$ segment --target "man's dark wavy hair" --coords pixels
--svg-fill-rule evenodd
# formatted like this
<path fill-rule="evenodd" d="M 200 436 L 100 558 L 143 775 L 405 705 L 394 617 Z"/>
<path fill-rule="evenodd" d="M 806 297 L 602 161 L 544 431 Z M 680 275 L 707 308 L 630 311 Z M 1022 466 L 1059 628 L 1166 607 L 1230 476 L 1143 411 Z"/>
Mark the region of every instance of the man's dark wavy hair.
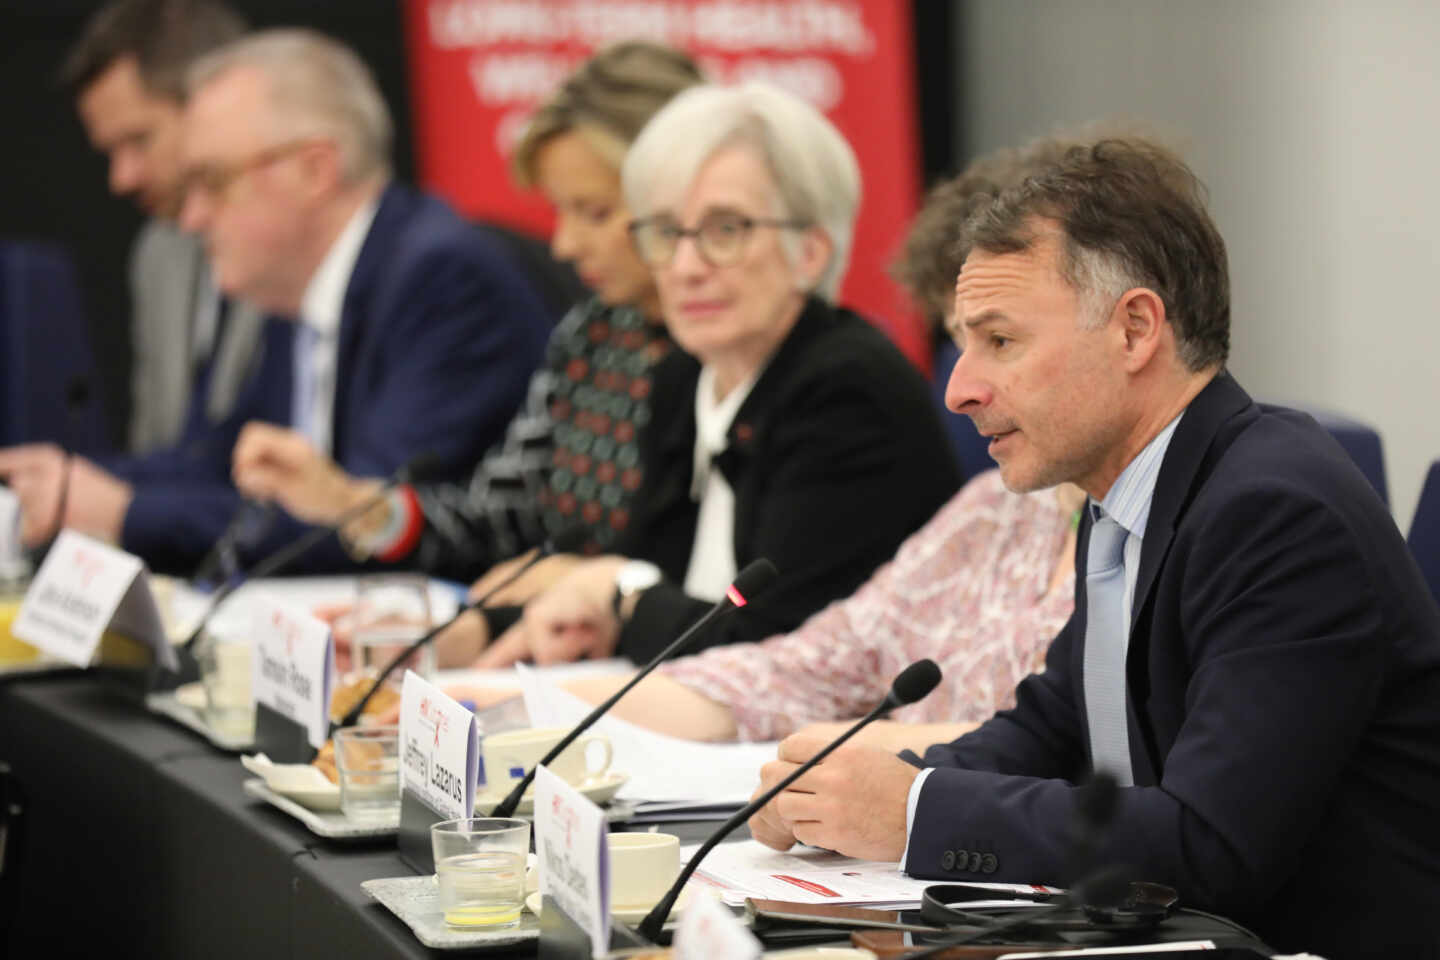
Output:
<path fill-rule="evenodd" d="M 1127 289 L 1146 287 L 1160 296 L 1176 336 L 1180 359 L 1192 372 L 1221 367 L 1228 357 L 1230 317 L 1228 268 L 1225 244 L 1206 210 L 1206 189 L 1178 155 L 1144 138 L 1109 138 L 1070 148 L 1060 158 L 973 212 L 963 231 L 967 247 L 995 254 L 1016 253 L 1031 249 L 1045 220 L 1059 225 L 1064 237 L 1060 271 L 1073 288 L 1099 309 L 1112 305 Z"/>
<path fill-rule="evenodd" d="M 58 79 L 73 97 L 81 94 L 118 60 L 126 56 L 135 56 L 144 87 L 153 95 L 181 102 L 185 99 L 185 75 L 192 61 L 243 36 L 248 28 L 243 18 L 218 0 L 116 0 L 102 8 L 92 17 L 62 64 Z"/>

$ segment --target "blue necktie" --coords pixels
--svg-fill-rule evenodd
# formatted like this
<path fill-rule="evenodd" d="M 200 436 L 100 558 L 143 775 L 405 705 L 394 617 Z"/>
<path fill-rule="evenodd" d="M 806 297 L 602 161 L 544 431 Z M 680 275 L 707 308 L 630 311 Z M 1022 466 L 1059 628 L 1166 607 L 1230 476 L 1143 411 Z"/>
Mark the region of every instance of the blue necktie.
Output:
<path fill-rule="evenodd" d="M 319 338 L 317 331 L 301 322 L 296 322 L 293 365 L 294 370 L 291 427 L 313 442 L 315 438 L 315 404 L 318 385 L 314 365 L 314 350 Z"/>
<path fill-rule="evenodd" d="M 1111 773 L 1121 786 L 1133 785 L 1128 739 L 1125 662 L 1129 631 L 1123 615 L 1125 583 L 1123 548 L 1129 533 L 1114 520 L 1101 512 L 1090 533 L 1086 575 L 1087 620 L 1084 655 L 1084 689 L 1094 770 Z"/>

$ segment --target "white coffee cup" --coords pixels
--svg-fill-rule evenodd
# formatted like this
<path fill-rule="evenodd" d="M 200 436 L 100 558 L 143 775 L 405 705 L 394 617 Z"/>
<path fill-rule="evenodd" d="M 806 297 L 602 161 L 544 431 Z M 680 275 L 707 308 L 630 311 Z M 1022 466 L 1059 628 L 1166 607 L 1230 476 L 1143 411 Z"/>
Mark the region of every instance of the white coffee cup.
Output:
<path fill-rule="evenodd" d="M 481 744 L 487 794 L 506 789 L 518 781 L 570 732 L 568 727 L 535 728 L 507 731 L 486 736 Z M 612 746 L 607 737 L 597 734 L 584 734 L 546 766 L 572 786 L 579 786 L 603 776 L 612 763 Z M 598 765 L 590 765 L 592 744 L 599 744 L 603 757 Z"/>
<path fill-rule="evenodd" d="M 680 841 L 676 835 L 642 832 L 613 832 L 608 835 L 610 892 L 611 910 L 651 908 L 669 889 L 678 875 L 680 867 Z"/>

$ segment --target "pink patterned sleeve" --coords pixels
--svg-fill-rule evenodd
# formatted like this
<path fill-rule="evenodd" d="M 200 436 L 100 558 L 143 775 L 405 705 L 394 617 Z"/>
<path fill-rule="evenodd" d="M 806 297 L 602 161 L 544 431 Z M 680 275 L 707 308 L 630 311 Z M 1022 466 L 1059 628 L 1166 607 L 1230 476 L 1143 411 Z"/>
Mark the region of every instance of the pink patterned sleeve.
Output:
<path fill-rule="evenodd" d="M 807 724 L 861 716 L 885 695 L 895 674 L 912 660 L 914 632 L 934 637 L 933 611 L 946 608 L 945 602 L 917 603 L 937 577 L 935 559 L 942 554 L 967 556 L 967 540 L 983 536 L 989 512 L 978 508 L 991 494 L 990 483 L 971 482 L 902 545 L 895 559 L 880 568 L 853 596 L 834 602 L 791 633 L 758 643 L 716 648 L 662 667 L 665 674 L 732 709 L 740 740 L 758 741 L 780 739 Z"/>

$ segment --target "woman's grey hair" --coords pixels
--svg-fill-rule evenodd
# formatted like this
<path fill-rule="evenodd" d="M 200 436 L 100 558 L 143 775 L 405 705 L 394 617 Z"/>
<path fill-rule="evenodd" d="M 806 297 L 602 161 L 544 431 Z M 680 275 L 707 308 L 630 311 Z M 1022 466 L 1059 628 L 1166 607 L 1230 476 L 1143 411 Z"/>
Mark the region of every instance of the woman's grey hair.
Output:
<path fill-rule="evenodd" d="M 818 110 L 796 97 L 773 86 L 754 82 L 736 86 L 701 85 L 682 92 L 656 114 L 631 147 L 621 172 L 627 205 L 637 218 L 648 215 L 661 205 L 678 202 L 709 158 L 723 148 L 737 144 L 753 147 L 764 158 L 776 185 L 778 216 L 814 224 L 827 236 L 834 251 L 813 291 L 828 300 L 834 300 L 847 267 L 860 196 L 860 175 L 854 152 L 841 134 Z M 797 259 L 799 238 L 788 232 L 781 235 L 792 262 Z"/>
<path fill-rule="evenodd" d="M 298 138 L 314 136 L 332 138 L 339 149 L 345 179 L 353 181 L 376 175 L 389 176 L 393 129 L 390 113 L 368 68 L 350 48 L 315 31 L 289 28 L 260 31 L 225 46 L 196 61 L 187 75 L 187 89 L 191 95 L 223 73 L 239 68 L 256 68 L 268 79 L 273 119 L 282 138 Z"/>

